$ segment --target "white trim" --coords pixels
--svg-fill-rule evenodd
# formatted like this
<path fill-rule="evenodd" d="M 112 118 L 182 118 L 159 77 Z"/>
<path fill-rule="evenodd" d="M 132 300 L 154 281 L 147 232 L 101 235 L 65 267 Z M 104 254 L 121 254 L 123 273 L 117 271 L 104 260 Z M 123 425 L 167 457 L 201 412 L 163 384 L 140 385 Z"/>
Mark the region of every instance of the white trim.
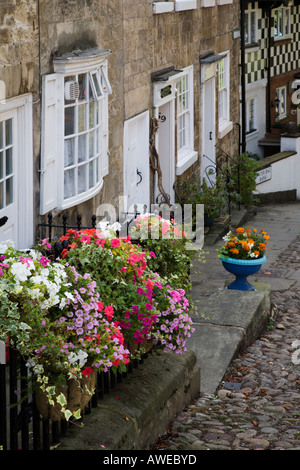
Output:
<path fill-rule="evenodd" d="M 216 0 L 201 0 L 201 7 L 214 7 L 216 3 Z"/>
<path fill-rule="evenodd" d="M 154 83 L 153 88 L 153 102 L 154 108 L 155 108 L 159 107 L 175 98 L 176 92 L 177 92 L 176 88 L 176 84 L 180 78 L 186 74 L 186 72 L 185 71 L 181 71 L 176 74 L 170 76 L 168 80 L 163 82 Z M 171 85 L 171 93 L 166 96 L 162 98 L 160 93 L 162 89 L 170 85 Z"/>
<path fill-rule="evenodd" d="M 234 124 L 230 120 L 230 51 L 225 51 L 227 52 L 222 53 L 224 61 L 223 75 L 224 77 L 223 82 L 225 79 L 225 85 L 220 91 L 220 68 L 221 60 L 218 64 L 218 107 L 219 111 L 218 126 L 218 137 L 219 139 L 223 138 L 226 134 L 232 130 Z M 226 92 L 226 100 L 225 105 L 226 107 L 225 112 L 225 116 L 220 116 L 220 97 L 221 91 L 224 95 L 224 89 Z"/>
<path fill-rule="evenodd" d="M 218 139 L 222 139 L 225 135 L 231 131 L 233 127 L 233 123 L 230 121 L 228 121 L 228 122 L 220 127 L 218 133 Z"/>
<path fill-rule="evenodd" d="M 74 196 L 74 197 L 63 200 L 61 204 L 58 204 L 57 210 L 61 210 L 66 209 L 72 207 L 73 207 L 86 201 L 97 195 L 102 188 L 103 186 L 103 178 L 97 185 L 90 190 L 87 191 L 79 195 Z"/>
<path fill-rule="evenodd" d="M 33 236 L 33 150 L 32 133 L 33 129 L 32 124 L 32 94 L 25 94 L 16 97 L 8 99 L 0 104 L 0 114 L 10 111 L 16 111 L 17 129 L 17 146 L 18 152 L 17 156 L 18 162 L 18 192 L 17 196 L 18 214 L 18 233 L 17 248 L 22 249 L 29 248 L 34 241 Z M 19 158 L 21 154 L 23 158 Z"/>
<path fill-rule="evenodd" d="M 182 148 L 179 148 L 179 141 L 178 137 L 177 138 L 177 161 L 176 170 L 177 174 L 181 174 L 190 166 L 196 161 L 195 156 L 197 160 L 197 154 L 194 150 L 194 85 L 193 66 L 191 65 L 182 70 L 183 76 L 188 76 L 188 103 L 187 116 L 188 127 L 186 127 L 186 131 L 188 134 L 188 145 L 185 144 Z M 178 103 L 178 89 L 177 91 L 177 135 L 178 136 L 179 120 Z"/>
<path fill-rule="evenodd" d="M 180 11 L 196 9 L 197 7 L 197 0 L 175 0 L 175 11 Z"/>
<path fill-rule="evenodd" d="M 176 166 L 176 175 L 182 175 L 191 165 L 197 161 L 198 157 L 198 152 L 194 151 L 190 151 L 185 157 L 180 159 Z"/>
<path fill-rule="evenodd" d="M 129 186 L 128 161 L 128 155 L 130 150 L 133 150 L 130 147 L 131 145 L 129 137 L 129 129 L 131 124 L 139 121 L 142 126 L 142 135 L 144 132 L 144 147 L 143 152 L 139 151 L 139 157 L 142 173 L 142 180 L 145 184 L 143 190 L 142 188 L 144 200 L 134 201 L 139 204 L 146 204 L 148 209 L 150 202 L 150 193 L 149 180 L 150 176 L 149 171 L 149 148 L 147 143 L 147 139 L 149 136 L 149 123 L 150 121 L 149 110 L 147 110 L 129 119 L 124 122 L 123 135 L 124 160 L 123 163 L 123 179 L 124 209 L 125 213 L 129 210 L 130 206 L 129 204 L 130 200 L 128 196 L 130 188 Z M 142 212 L 142 206 L 137 209 Z"/>
<path fill-rule="evenodd" d="M 99 193 L 103 186 L 103 177 L 108 174 L 108 168 L 109 162 L 108 153 L 108 95 L 111 91 L 107 73 L 107 60 L 106 58 L 110 51 L 101 51 L 94 49 L 85 52 L 71 53 L 63 56 L 54 60 L 54 67 L 55 73 L 48 76 L 43 76 L 43 82 L 46 86 L 47 78 L 52 76 L 56 83 L 56 92 L 53 98 L 56 107 L 55 111 L 56 119 L 55 121 L 56 129 L 53 133 L 56 146 L 56 151 L 53 155 L 53 164 L 55 164 L 56 172 L 55 201 L 53 197 L 47 207 L 43 202 L 43 197 L 45 196 L 44 185 L 41 184 L 41 215 L 52 210 L 59 210 L 73 207 L 86 201 L 92 198 Z M 68 198 L 64 198 L 64 190 L 65 186 L 64 181 L 65 170 L 64 163 L 64 143 L 65 139 L 64 132 L 64 82 L 65 78 L 73 75 L 84 74 L 88 74 L 99 69 L 103 76 L 106 87 L 101 96 L 95 94 L 94 99 L 99 101 L 99 105 L 102 109 L 102 126 L 97 127 L 99 136 L 102 140 L 102 152 L 100 158 L 99 180 L 93 187 Z M 49 147 L 49 143 L 45 142 L 46 145 L 42 147 L 41 183 L 45 180 L 47 173 L 47 167 L 45 166 L 44 155 L 47 155 L 47 147 Z M 49 133 L 49 129 L 53 124 L 53 122 L 48 123 L 43 119 L 49 119 L 49 115 L 45 106 L 43 113 L 46 113 L 42 120 L 44 127 L 42 130 L 42 143 L 45 138 L 45 132 Z M 46 89 L 44 85 L 43 90 L 43 101 L 45 98 Z M 78 136 L 77 130 L 74 135 Z M 78 102 L 74 106 L 78 107 Z"/>
<path fill-rule="evenodd" d="M 82 71 L 87 72 L 94 69 L 98 67 L 103 63 L 104 63 L 111 51 L 109 50 L 104 50 L 92 49 L 85 52 L 79 50 L 77 54 L 75 52 L 58 57 L 53 60 L 54 70 L 55 73 L 70 74 L 75 73 L 79 73 Z"/>
<path fill-rule="evenodd" d="M 265 78 L 264 78 L 257 81 L 250 83 L 248 83 L 246 88 L 247 92 L 247 93 L 257 89 L 266 87 L 268 82 L 269 81 Z M 240 94 L 241 92 L 241 86 L 240 88 Z"/>
<path fill-rule="evenodd" d="M 220 6 L 228 4 L 232 4 L 233 2 L 233 0 L 217 0 L 217 4 Z"/>
<path fill-rule="evenodd" d="M 174 2 L 154 2 L 153 5 L 153 12 L 154 14 L 158 14 L 170 12 L 174 10 Z"/>

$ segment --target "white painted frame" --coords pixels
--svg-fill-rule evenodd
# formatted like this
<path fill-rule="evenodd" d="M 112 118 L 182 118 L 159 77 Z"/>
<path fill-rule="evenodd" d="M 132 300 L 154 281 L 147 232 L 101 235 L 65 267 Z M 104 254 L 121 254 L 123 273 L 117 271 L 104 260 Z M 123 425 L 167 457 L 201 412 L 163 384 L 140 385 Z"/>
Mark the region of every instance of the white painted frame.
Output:
<path fill-rule="evenodd" d="M 222 53 L 225 67 L 226 91 L 227 89 L 226 104 L 226 108 L 225 115 L 224 119 L 220 119 L 220 115 L 219 114 L 218 131 L 218 138 L 221 139 L 228 133 L 232 130 L 233 124 L 230 119 L 230 53 L 231 52 L 227 51 Z M 218 85 L 218 105 L 219 107 L 220 91 Z M 218 65 L 218 71 L 220 64 L 221 60 Z M 218 84 L 219 82 L 219 76 L 218 78 Z"/>
<path fill-rule="evenodd" d="M 153 13 L 156 14 L 168 13 L 169 12 L 174 11 L 174 2 L 168 1 L 170 2 L 167 1 L 163 2 L 154 2 L 153 5 Z"/>
<path fill-rule="evenodd" d="M 109 50 L 97 51 L 76 56 L 72 55 L 68 56 L 64 56 L 54 59 L 54 74 L 43 76 L 43 100 L 45 99 L 45 95 L 48 78 L 56 80 L 57 86 L 55 102 L 56 108 L 56 130 L 53 134 L 53 139 L 56 146 L 55 153 L 53 152 L 53 164 L 56 168 L 57 182 L 57 194 L 53 196 L 52 201 L 46 201 L 46 186 L 47 158 L 48 160 L 46 137 L 45 133 L 49 133 L 51 130 L 47 124 L 47 103 L 45 103 L 42 117 L 42 147 L 41 170 L 41 196 L 40 213 L 44 214 L 52 210 L 60 210 L 70 208 L 87 201 L 97 195 L 101 190 L 104 184 L 103 177 L 109 173 L 109 158 L 108 141 L 109 137 L 108 128 L 108 96 L 111 92 L 110 85 L 105 96 L 100 98 L 103 102 L 103 118 L 104 122 L 102 139 L 103 147 L 103 153 L 101 161 L 102 171 L 102 175 L 99 182 L 90 189 L 82 193 L 64 200 L 63 194 L 64 186 L 64 137 L 63 133 L 64 125 L 64 81 L 65 77 L 75 74 L 88 73 L 102 66 L 107 78 L 108 68 L 107 57 L 110 52 Z"/>
<path fill-rule="evenodd" d="M 197 0 L 175 0 L 175 11 L 183 11 L 188 10 L 197 9 Z"/>
<path fill-rule="evenodd" d="M 18 180 L 17 205 L 18 215 L 18 239 L 16 242 L 17 248 L 22 249 L 28 248 L 34 243 L 33 218 L 33 137 L 32 114 L 32 94 L 26 94 L 8 99 L 0 103 L 0 114 L 10 111 L 16 111 L 17 141 L 17 145 L 18 153 L 17 157 L 18 163 L 18 173 L 20 176 Z"/>
<path fill-rule="evenodd" d="M 145 143 L 146 161 L 142 162 L 143 173 L 142 175 L 143 181 L 147 183 L 147 186 L 145 198 L 145 202 L 149 210 L 150 200 L 150 176 L 149 153 L 149 125 L 150 119 L 149 114 L 149 110 L 142 113 L 131 118 L 124 122 L 123 143 L 123 153 L 124 157 L 123 164 L 123 193 L 124 197 L 123 204 L 123 209 L 126 213 L 129 209 L 129 204 L 127 196 L 129 191 L 128 182 L 127 168 L 128 168 L 127 162 L 128 156 L 128 152 L 130 144 L 128 134 L 128 130 L 131 123 L 138 120 L 143 124 L 145 132 Z"/>
<path fill-rule="evenodd" d="M 194 87 L 193 66 L 190 66 L 183 69 L 183 73 L 188 76 L 189 84 L 189 130 L 188 128 L 189 136 L 189 148 L 184 148 L 177 151 L 176 175 L 180 175 L 184 173 L 192 164 L 196 162 L 198 157 L 198 153 L 194 149 Z"/>

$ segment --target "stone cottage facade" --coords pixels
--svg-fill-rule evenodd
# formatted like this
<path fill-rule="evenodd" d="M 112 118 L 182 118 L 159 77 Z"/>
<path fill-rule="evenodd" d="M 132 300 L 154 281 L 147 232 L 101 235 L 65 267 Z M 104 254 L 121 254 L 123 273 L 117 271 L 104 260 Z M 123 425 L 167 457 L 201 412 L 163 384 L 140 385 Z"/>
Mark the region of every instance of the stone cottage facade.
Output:
<path fill-rule="evenodd" d="M 235 0 L 180 0 L 157 2 L 148 0 L 3 0 L 0 6 L 0 222 L 0 242 L 11 238 L 19 248 L 26 248 L 42 235 L 40 224 L 46 221 L 49 213 L 53 214 L 55 223 L 60 225 L 63 214 L 68 213 L 68 220 L 73 221 L 77 213 L 82 214 L 82 223 L 88 225 L 92 214 L 100 218 L 113 207 L 112 218 L 119 220 L 121 214 L 131 213 L 135 204 L 148 209 L 166 193 L 170 203 L 174 202 L 173 184 L 177 179 L 202 178 L 208 165 L 214 165 L 219 150 L 234 156 L 239 153 L 239 17 L 239 2 Z M 149 141 L 158 153 L 162 175 L 161 186 L 150 156 Z"/>

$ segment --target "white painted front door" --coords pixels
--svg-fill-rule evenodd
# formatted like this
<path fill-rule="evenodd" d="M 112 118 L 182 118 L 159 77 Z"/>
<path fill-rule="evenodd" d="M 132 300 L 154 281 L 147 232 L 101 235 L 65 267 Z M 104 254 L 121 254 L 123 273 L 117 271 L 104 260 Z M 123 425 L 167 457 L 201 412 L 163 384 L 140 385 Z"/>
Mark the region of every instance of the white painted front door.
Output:
<path fill-rule="evenodd" d="M 0 115 L 0 242 L 11 240 L 18 244 L 18 209 L 17 198 L 18 176 L 18 171 L 16 158 L 17 152 L 16 114 L 14 111 L 11 111 Z"/>
<path fill-rule="evenodd" d="M 33 238 L 33 159 L 32 136 L 32 98 L 30 94 L 25 94 L 17 97 L 8 99 L 0 104 L 0 243 L 9 240 L 13 241 L 16 249 L 25 249 L 31 247 L 34 241 Z"/>
<path fill-rule="evenodd" d="M 150 194 L 149 157 L 149 111 L 143 113 L 124 122 L 124 210 L 128 213 L 134 213 L 134 206 L 137 205 L 138 212 L 143 213 L 145 205 L 149 212 Z"/>
<path fill-rule="evenodd" d="M 202 106 L 202 179 L 204 178 L 209 182 L 215 182 L 215 165 L 216 161 L 215 142 L 216 127 L 215 120 L 215 78 L 213 77 L 203 83 Z"/>
<path fill-rule="evenodd" d="M 174 114 L 175 110 L 175 100 L 173 99 L 158 107 L 158 113 L 159 127 L 157 135 L 157 143 L 156 145 L 159 157 L 161 171 L 162 173 L 162 186 L 164 191 L 170 198 L 170 202 L 174 203 L 174 191 L 173 187 L 175 180 L 175 145 L 174 128 L 175 118 Z M 161 199 L 162 195 L 156 181 L 155 190 L 155 201 L 158 196 L 158 203 L 165 201 Z"/>

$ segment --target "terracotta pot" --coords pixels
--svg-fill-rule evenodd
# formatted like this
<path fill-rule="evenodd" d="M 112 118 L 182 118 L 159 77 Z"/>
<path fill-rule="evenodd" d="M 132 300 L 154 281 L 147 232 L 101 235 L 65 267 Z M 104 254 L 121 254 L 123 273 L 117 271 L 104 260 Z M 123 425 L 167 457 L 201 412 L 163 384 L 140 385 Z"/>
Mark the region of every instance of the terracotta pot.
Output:
<path fill-rule="evenodd" d="M 146 340 L 141 343 L 130 345 L 128 349 L 129 349 L 131 354 L 134 356 L 136 355 L 138 351 L 141 351 L 143 353 L 148 353 L 153 347 L 153 341 L 151 340 Z M 143 350 L 143 351 L 140 350 L 144 349 Z"/>

